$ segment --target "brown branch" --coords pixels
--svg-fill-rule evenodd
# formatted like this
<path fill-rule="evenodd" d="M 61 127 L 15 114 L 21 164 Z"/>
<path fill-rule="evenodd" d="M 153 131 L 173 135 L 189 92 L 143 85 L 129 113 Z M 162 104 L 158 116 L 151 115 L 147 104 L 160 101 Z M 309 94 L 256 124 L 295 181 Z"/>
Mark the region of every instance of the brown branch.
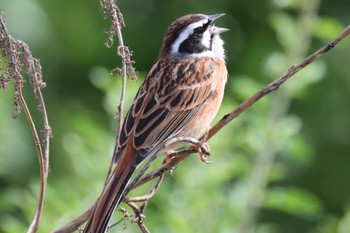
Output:
<path fill-rule="evenodd" d="M 302 61 L 295 65 L 292 65 L 286 72 L 254 94 L 226 115 L 209 130 L 208 135 L 208 139 L 210 139 L 226 125 L 245 111 L 254 104 L 260 99 L 266 95 L 278 89 L 281 85 L 295 74 L 332 49 L 341 41 L 345 38 L 350 34 L 350 25 L 345 30 L 340 33 L 335 39 Z M 133 187 L 134 188 L 146 183 L 163 174 L 164 172 L 169 170 L 169 166 L 165 166 L 164 163 L 161 167 L 143 176 Z M 190 150 L 181 151 L 173 155 L 175 157 L 171 161 L 169 165 L 171 166 L 175 166 L 188 157 L 192 153 L 197 152 L 191 148 Z"/>
<path fill-rule="evenodd" d="M 233 110 L 227 114 L 209 130 L 207 139 L 211 138 L 226 125 L 245 111 L 263 97 L 268 94 L 278 89 L 281 85 L 295 74 L 332 49 L 342 40 L 350 34 L 350 25 L 345 30 L 338 35 L 338 37 L 299 63 L 290 67 L 286 72 L 269 84 L 264 87 L 238 106 Z M 121 31 L 121 25 L 124 25 L 123 18 L 114 0 L 100 0 L 101 7 L 106 16 L 110 17 L 112 23 L 110 31 L 108 32 L 109 38 L 106 44 L 108 48 L 112 45 L 114 36 L 117 35 L 119 40 L 118 55 L 120 55 L 123 63 L 121 73 L 124 78 L 125 73 L 125 64 L 127 64 L 127 70 L 131 76 L 137 74 L 131 64 L 133 63 L 130 58 L 131 54 L 123 44 L 123 41 Z M 197 150 L 192 149 L 188 149 L 173 154 L 173 158 L 168 165 L 163 164 L 161 167 L 144 175 L 132 185 L 133 189 L 138 187 L 156 178 L 163 176 L 164 172 L 168 171 Z M 83 224 L 86 220 L 93 208 L 92 206 L 90 209 L 67 225 L 55 231 L 55 233 L 62 232 L 71 232 L 77 229 L 79 225 Z M 118 107 L 118 113 L 119 129 L 122 122 L 121 111 L 122 113 L 122 107 Z M 138 201 L 138 198 L 134 199 L 125 199 L 127 200 Z M 128 202 L 133 207 L 135 207 L 133 202 Z M 141 202 L 145 198 L 149 200 L 145 197 L 140 197 Z M 121 97 L 120 101 L 123 101 L 124 97 Z M 116 152 L 117 144 L 116 143 L 115 150 Z M 69 226 L 74 225 L 74 228 Z"/>
<path fill-rule="evenodd" d="M 122 222 L 126 219 L 130 219 L 131 217 L 127 210 L 121 207 L 120 206 L 120 210 L 123 214 L 123 218 L 122 218 L 116 222 L 112 224 L 108 227 L 108 230 L 116 226 Z"/>
<path fill-rule="evenodd" d="M 147 201 L 151 198 L 153 197 L 160 187 L 161 184 L 163 180 L 164 174 L 164 173 L 159 176 L 156 184 L 150 192 L 143 196 L 139 197 L 129 198 L 125 198 L 124 201 L 127 202 L 143 202 Z"/>
<path fill-rule="evenodd" d="M 241 213 L 241 217 L 239 222 L 237 225 L 237 233 L 251 233 L 255 232 L 257 225 L 257 219 L 260 211 L 266 199 L 266 190 L 268 187 L 271 171 L 280 150 L 277 147 L 276 143 L 272 142 L 271 138 L 268 135 L 265 139 L 264 146 L 257 151 L 249 176 L 248 181 L 250 187 L 246 195 L 244 203 L 246 207 Z M 308 1 L 304 1 L 300 9 L 300 14 L 296 21 L 298 28 L 297 37 L 293 44 L 287 50 L 286 56 L 289 61 L 294 61 L 303 58 L 310 47 L 311 41 L 313 37 L 313 32 L 316 24 L 319 19 L 317 13 L 320 6 L 320 0 L 310 0 Z M 269 132 L 273 132 L 280 131 L 280 126 L 283 119 L 287 116 L 292 100 L 292 96 L 293 88 L 288 88 L 280 91 L 275 95 L 266 123 L 265 127 L 269 129 Z"/>
<path fill-rule="evenodd" d="M 209 130 L 208 135 L 208 140 L 214 136 L 218 132 L 226 125 L 245 111 L 254 104 L 260 99 L 266 95 L 278 89 L 281 85 L 295 74 L 332 49 L 341 41 L 345 38 L 350 34 L 350 25 L 345 30 L 340 33 L 337 38 L 330 42 L 326 45 L 299 63 L 290 67 L 286 72 L 269 84 L 264 87 L 227 114 Z M 167 171 L 178 164 L 185 159 L 191 154 L 197 152 L 196 150 L 192 149 L 186 149 L 188 150 L 181 151 L 174 154 L 172 159 L 168 165 L 163 164 L 161 167 L 142 176 L 132 187 L 134 189 L 152 180 L 161 176 Z M 65 227 L 69 224 L 61 228 L 60 227 L 61 231 L 54 231 L 57 232 L 72 232 L 78 228 L 71 228 Z M 87 219 L 79 217 L 73 221 L 77 223 L 83 224 Z M 88 210 L 87 213 L 91 213 Z"/>
<path fill-rule="evenodd" d="M 45 104 L 41 91 L 46 85 L 42 80 L 42 76 L 41 67 L 39 61 L 33 57 L 29 48 L 23 41 L 16 40 L 9 35 L 2 15 L 0 15 L 0 23 L 2 56 L 8 56 L 7 69 L 6 71 L 6 67 L 4 73 L 15 80 L 15 85 L 14 102 L 15 110 L 13 114 L 13 118 L 16 118 L 20 110 L 20 106 L 23 108 L 33 135 L 35 145 L 39 162 L 40 174 L 40 189 L 36 211 L 32 221 L 27 231 L 28 233 L 37 232 L 43 208 L 47 180 L 49 168 L 49 140 L 51 136 L 51 129 L 49 125 Z M 35 96 L 39 103 L 39 108 L 42 113 L 43 125 L 42 139 L 40 140 L 37 130 L 30 111 L 23 95 L 22 90 L 24 80 L 20 71 L 23 64 L 30 79 L 30 83 Z M 1 85 L 4 89 L 7 85 Z M 19 56 L 23 53 L 23 57 Z"/>
<path fill-rule="evenodd" d="M 65 233 L 72 232 L 76 230 L 78 230 L 79 226 L 80 226 L 86 221 L 87 221 L 91 213 L 94 209 L 95 208 L 95 204 L 94 204 L 86 211 L 74 220 L 70 222 L 64 226 L 58 229 L 53 231 L 52 233 Z"/>
<path fill-rule="evenodd" d="M 145 216 L 143 214 L 146 207 L 150 198 L 152 198 L 159 189 L 164 177 L 164 172 L 159 176 L 155 185 L 151 191 L 147 194 L 143 196 L 131 198 L 125 198 L 123 201 L 131 207 L 136 217 L 133 221 L 137 223 L 140 229 L 144 233 L 148 233 L 149 231 L 145 225 L 144 220 Z M 134 180 L 128 186 L 125 191 L 126 194 L 132 189 L 134 185 L 142 176 L 156 158 L 160 151 L 164 151 L 162 150 L 170 145 L 181 142 L 185 142 L 190 143 L 194 145 L 200 149 L 202 154 L 209 155 L 210 153 L 203 143 L 194 138 L 188 137 L 175 137 L 163 143 L 163 145 L 159 146 L 154 153 L 148 160 Z M 139 208 L 134 202 L 142 202 Z M 163 163 L 168 167 L 165 159 Z M 118 224 L 113 224 L 114 226 Z"/>
<path fill-rule="evenodd" d="M 144 223 L 145 217 L 143 214 L 144 208 L 145 210 L 145 204 L 143 208 L 140 207 L 140 209 L 135 203 L 131 202 L 126 202 L 126 203 L 133 211 L 135 215 L 133 219 L 132 218 L 132 222 L 136 222 L 138 225 L 140 229 L 143 233 L 148 233 L 150 232 Z"/>
<path fill-rule="evenodd" d="M 125 190 L 126 195 L 131 189 L 134 189 L 137 184 L 141 178 L 150 166 L 153 161 L 157 158 L 158 154 L 170 145 L 173 145 L 180 142 L 186 142 L 191 144 L 199 148 L 201 152 L 207 156 L 209 156 L 210 152 L 203 142 L 191 137 L 187 137 L 181 136 L 183 137 L 178 137 L 172 138 L 166 141 L 162 144 L 156 149 L 155 150 L 134 180 L 129 184 Z M 175 152 L 174 153 L 170 155 L 172 156 L 169 162 L 164 161 L 162 166 L 160 166 L 166 168 L 163 172 L 166 170 L 171 170 L 173 166 L 174 161 L 178 161 L 177 154 L 179 153 Z M 197 152 L 197 150 L 191 149 L 189 150 Z"/>
<path fill-rule="evenodd" d="M 157 182 L 150 192 L 143 196 L 130 198 L 125 198 L 124 201 L 127 204 L 132 208 L 134 212 L 136 217 L 134 221 L 137 223 L 140 229 L 143 233 L 148 233 L 150 232 L 146 226 L 144 222 L 145 219 L 144 212 L 149 200 L 153 197 L 158 190 L 159 189 L 164 177 L 164 173 L 158 177 L 158 178 Z M 139 208 L 135 203 L 135 202 L 142 202 L 142 203 Z M 113 224 L 113 226 L 114 226 L 118 224 Z"/>
<path fill-rule="evenodd" d="M 143 196 L 134 198 L 128 198 L 124 201 L 130 206 L 131 206 L 135 214 L 136 218 L 134 219 L 129 215 L 127 211 L 122 208 L 120 208 L 122 213 L 124 214 L 123 218 L 122 218 L 116 222 L 110 225 L 108 229 L 110 229 L 116 226 L 121 223 L 125 219 L 132 219 L 133 222 L 137 222 L 141 230 L 143 229 L 147 229 L 147 228 L 142 221 L 143 221 L 144 216 L 143 218 L 142 215 L 146 205 L 146 202 L 151 198 L 152 198 L 159 188 L 163 180 L 163 175 L 159 176 L 156 184 L 150 192 Z M 86 211 L 81 215 L 74 220 L 62 227 L 52 232 L 53 233 L 61 233 L 72 232 L 78 229 L 80 225 L 86 221 L 87 221 L 89 217 L 95 206 L 95 204 L 92 206 Z M 139 209 L 135 204 L 130 204 L 134 202 L 143 202 L 143 203 Z M 144 231 L 142 232 L 146 232 L 148 231 Z"/>

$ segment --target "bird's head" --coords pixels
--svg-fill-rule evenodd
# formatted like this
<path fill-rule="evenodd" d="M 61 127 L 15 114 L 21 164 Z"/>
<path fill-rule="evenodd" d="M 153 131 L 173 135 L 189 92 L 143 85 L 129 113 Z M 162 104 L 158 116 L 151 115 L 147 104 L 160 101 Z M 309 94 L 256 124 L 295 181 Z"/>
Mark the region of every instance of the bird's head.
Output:
<path fill-rule="evenodd" d="M 214 21 L 225 14 L 203 15 L 205 14 L 190 14 L 182 17 L 173 22 L 169 27 L 165 35 L 161 49 L 160 54 L 161 57 L 167 57 L 180 59 L 204 57 L 214 57 L 224 59 L 225 57 L 222 38 L 218 35 L 229 30 L 227 29 L 214 26 Z"/>

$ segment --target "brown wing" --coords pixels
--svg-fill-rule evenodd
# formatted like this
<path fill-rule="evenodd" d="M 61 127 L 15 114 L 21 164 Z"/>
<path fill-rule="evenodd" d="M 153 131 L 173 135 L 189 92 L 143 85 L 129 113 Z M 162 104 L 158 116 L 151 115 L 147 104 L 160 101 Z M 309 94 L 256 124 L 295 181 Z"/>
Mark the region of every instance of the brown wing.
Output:
<path fill-rule="evenodd" d="M 159 61 L 153 66 L 139 90 L 133 103 L 125 119 L 119 141 L 122 149 L 126 144 L 128 140 L 133 140 L 134 145 L 139 154 L 134 164 L 139 164 L 153 149 L 166 140 L 176 136 L 196 115 L 200 108 L 213 93 L 215 89 L 215 63 L 211 58 L 205 59 L 196 59 L 191 63 L 185 60 L 180 62 L 175 60 Z"/>

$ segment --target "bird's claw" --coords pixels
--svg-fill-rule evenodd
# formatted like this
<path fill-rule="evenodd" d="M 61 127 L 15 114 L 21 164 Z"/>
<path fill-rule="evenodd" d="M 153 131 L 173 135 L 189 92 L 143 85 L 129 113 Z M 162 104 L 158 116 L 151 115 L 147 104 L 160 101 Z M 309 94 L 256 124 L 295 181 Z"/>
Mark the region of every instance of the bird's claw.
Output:
<path fill-rule="evenodd" d="M 199 147 L 195 147 L 200 156 L 201 161 L 207 164 L 213 163 L 211 162 L 213 161 L 208 161 L 208 157 L 210 156 L 210 148 L 208 144 L 206 142 L 209 136 L 209 130 L 207 130 L 200 142 L 205 150 L 206 151 L 201 150 L 203 149 Z"/>
<path fill-rule="evenodd" d="M 207 164 L 213 163 L 211 162 L 213 161 L 208 161 L 208 157 L 210 156 L 210 148 L 208 144 L 204 142 L 200 142 L 202 143 L 202 148 L 200 147 L 195 146 L 194 149 L 199 153 L 201 161 Z"/>
<path fill-rule="evenodd" d="M 172 161 L 174 157 L 173 154 L 176 152 L 172 150 L 168 150 L 170 151 L 166 151 L 165 153 L 165 157 L 164 164 L 165 164 L 167 171 L 168 169 L 171 176 L 172 176 L 174 169 L 175 168 L 171 165 L 171 161 Z"/>

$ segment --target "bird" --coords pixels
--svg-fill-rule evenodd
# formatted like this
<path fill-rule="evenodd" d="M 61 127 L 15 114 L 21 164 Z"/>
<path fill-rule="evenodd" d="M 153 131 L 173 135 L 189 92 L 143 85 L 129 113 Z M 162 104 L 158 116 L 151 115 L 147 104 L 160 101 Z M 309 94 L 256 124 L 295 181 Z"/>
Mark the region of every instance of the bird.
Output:
<path fill-rule="evenodd" d="M 127 187 L 136 168 L 147 158 L 159 152 L 165 141 L 177 137 L 186 137 L 197 138 L 205 133 L 213 119 L 217 114 L 223 98 L 227 75 L 225 52 L 220 34 L 229 30 L 228 29 L 215 26 L 214 22 L 225 14 L 218 14 L 208 15 L 196 13 L 183 16 L 174 21 L 168 28 L 164 36 L 158 57 L 146 76 L 137 93 L 132 105 L 126 115 L 119 135 L 117 148 L 114 153 L 112 164 L 103 189 L 89 218 L 83 232 L 88 233 L 104 233 L 108 229 L 108 225 L 114 211 L 119 205 L 127 194 Z M 178 145 L 169 145 L 164 152 L 180 146 Z"/>

